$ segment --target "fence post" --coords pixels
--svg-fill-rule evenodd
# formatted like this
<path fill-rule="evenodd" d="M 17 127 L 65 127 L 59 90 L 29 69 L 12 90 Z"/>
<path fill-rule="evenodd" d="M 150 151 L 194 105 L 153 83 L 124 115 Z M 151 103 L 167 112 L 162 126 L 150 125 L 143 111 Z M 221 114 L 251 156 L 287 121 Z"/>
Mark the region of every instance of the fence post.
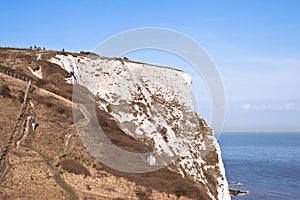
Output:
<path fill-rule="evenodd" d="M 23 117 L 24 119 L 24 113 L 25 113 L 28 102 L 28 96 L 30 92 L 31 82 L 29 82 L 25 93 L 24 100 L 18 115 L 13 127 L 12 131 L 10 133 L 7 137 L 5 142 L 3 144 L 1 149 L 0 150 L 0 161 L 1 161 L 5 159 L 7 154 L 10 150 L 10 146 L 14 137 L 15 134 L 19 126 L 22 119 Z"/>

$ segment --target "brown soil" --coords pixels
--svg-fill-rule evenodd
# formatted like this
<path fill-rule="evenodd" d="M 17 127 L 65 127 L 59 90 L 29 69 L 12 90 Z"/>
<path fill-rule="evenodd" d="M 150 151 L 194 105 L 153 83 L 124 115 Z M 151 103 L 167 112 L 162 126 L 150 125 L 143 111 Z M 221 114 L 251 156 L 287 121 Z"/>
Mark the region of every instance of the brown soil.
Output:
<path fill-rule="evenodd" d="M 74 125 L 72 109 L 72 86 L 63 82 L 64 77 L 68 77 L 68 73 L 45 60 L 37 61 L 35 56 L 38 51 L 14 49 L 0 49 L 0 66 L 9 67 L 31 78 L 35 89 L 31 97 L 31 102 L 35 105 L 31 112 L 27 111 L 27 117 L 32 111 L 35 115 L 39 127 L 27 137 L 24 144 L 18 149 L 12 148 L 7 158 L 12 167 L 5 180 L 0 186 L 0 199 L 72 199 L 76 198 L 83 199 L 179 199 L 210 199 L 202 187 L 191 180 L 182 177 L 178 174 L 166 168 L 154 172 L 139 174 L 133 174 L 117 171 L 102 164 L 89 154 L 82 143 Z M 10 132 L 21 105 L 20 100 L 26 88 L 26 82 L 15 79 L 0 73 L 0 102 L 1 117 L 0 124 L 0 146 Z M 114 118 L 108 113 L 96 108 L 98 121 L 108 138 L 119 147 L 132 152 L 143 152 L 152 151 L 150 147 L 123 133 L 117 125 Z M 33 67 L 37 65 L 41 65 L 46 76 L 45 80 L 40 80 L 32 75 L 27 66 Z M 19 127 L 15 141 L 22 136 L 23 127 Z M 15 65 L 11 66 L 11 61 L 18 51 L 19 53 Z M 71 134 L 68 148 L 65 147 L 65 137 Z M 56 53 L 50 51 L 43 55 L 42 59 Z"/>

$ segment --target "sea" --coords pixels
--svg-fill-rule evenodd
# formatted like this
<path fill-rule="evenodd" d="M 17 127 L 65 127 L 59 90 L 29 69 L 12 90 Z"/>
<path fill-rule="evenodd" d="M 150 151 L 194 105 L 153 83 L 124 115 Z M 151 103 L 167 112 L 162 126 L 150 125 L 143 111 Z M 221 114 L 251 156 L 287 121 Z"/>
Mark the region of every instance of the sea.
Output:
<path fill-rule="evenodd" d="M 300 133 L 222 133 L 218 140 L 221 148 L 223 161 L 225 166 L 227 180 L 229 181 L 229 187 L 235 189 L 248 191 L 247 195 L 231 197 L 232 199 L 241 200 L 300 200 Z"/>

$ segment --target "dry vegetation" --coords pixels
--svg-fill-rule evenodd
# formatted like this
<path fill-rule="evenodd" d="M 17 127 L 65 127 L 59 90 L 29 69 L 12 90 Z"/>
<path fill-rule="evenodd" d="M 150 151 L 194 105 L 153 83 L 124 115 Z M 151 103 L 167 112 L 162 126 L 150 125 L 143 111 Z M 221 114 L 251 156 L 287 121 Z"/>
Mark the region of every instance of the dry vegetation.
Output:
<path fill-rule="evenodd" d="M 210 199 L 195 182 L 183 178 L 178 174 L 166 168 L 153 172 L 141 174 L 130 174 L 114 170 L 102 164 L 93 158 L 85 149 L 75 129 L 71 102 L 72 86 L 63 82 L 68 73 L 43 59 L 51 56 L 54 52 L 48 52 L 37 62 L 36 57 L 36 51 L 13 49 L 0 49 L 0 66 L 10 67 L 18 73 L 22 73 L 32 79 L 35 89 L 31 96 L 31 101 L 34 105 L 34 112 L 39 126 L 36 131 L 27 137 L 24 144 L 17 150 L 14 143 L 22 136 L 22 127 L 18 129 L 18 133 L 7 157 L 10 165 L 10 170 L 6 177 L 4 182 L 0 183 L 0 199 L 116 199 L 138 199 L 142 200 L 153 199 Z M 4 75 L 0 73 L 0 108 L 1 112 L 0 129 L 0 146 L 10 132 L 21 105 L 21 102 L 27 83 Z M 134 152 L 145 152 L 151 150 L 150 147 L 125 134 L 119 129 L 111 115 L 96 108 L 97 118 L 105 133 L 112 142 L 122 148 Z M 46 77 L 43 81 L 33 76 L 27 68 L 28 66 L 33 68 L 37 65 L 41 66 Z M 11 61 L 18 52 L 15 65 L 11 66 Z M 66 136 L 70 136 L 68 146 L 66 146 Z M 0 175 L 4 171 L 1 167 Z"/>

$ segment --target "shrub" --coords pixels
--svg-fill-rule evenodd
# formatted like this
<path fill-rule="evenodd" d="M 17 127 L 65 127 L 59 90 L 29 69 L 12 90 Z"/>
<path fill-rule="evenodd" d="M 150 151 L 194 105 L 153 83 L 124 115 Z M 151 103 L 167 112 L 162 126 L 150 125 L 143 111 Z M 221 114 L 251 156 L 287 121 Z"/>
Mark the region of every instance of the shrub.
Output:
<path fill-rule="evenodd" d="M 108 112 L 112 112 L 112 105 L 110 104 L 109 103 L 106 107 Z"/>
<path fill-rule="evenodd" d="M 63 161 L 62 161 L 61 165 L 63 169 L 71 173 L 73 173 L 77 175 L 82 175 L 89 176 L 91 175 L 87 168 L 85 167 L 79 162 L 75 160 L 71 159 L 67 159 Z"/>

